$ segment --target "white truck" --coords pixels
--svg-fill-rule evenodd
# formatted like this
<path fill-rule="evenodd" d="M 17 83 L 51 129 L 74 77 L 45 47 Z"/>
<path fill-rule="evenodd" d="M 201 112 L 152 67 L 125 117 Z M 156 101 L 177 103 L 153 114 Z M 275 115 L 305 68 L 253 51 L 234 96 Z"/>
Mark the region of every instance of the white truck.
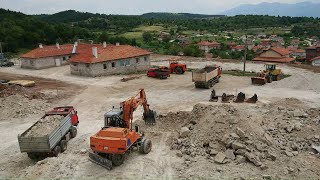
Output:
<path fill-rule="evenodd" d="M 192 73 L 192 80 L 195 84 L 195 87 L 198 88 L 204 88 L 208 89 L 212 87 L 213 87 L 214 84 L 219 82 L 221 75 L 222 68 L 220 66 L 214 65 L 212 66 L 206 66 L 205 68 L 193 70 Z"/>

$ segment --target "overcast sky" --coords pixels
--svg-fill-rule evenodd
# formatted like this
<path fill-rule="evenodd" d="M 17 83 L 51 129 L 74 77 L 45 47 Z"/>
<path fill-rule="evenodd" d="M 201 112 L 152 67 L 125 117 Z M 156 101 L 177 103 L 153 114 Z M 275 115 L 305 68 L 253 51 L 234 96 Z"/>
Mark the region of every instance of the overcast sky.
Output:
<path fill-rule="evenodd" d="M 142 14 L 148 12 L 185 12 L 192 13 L 213 14 L 217 14 L 242 4 L 255 4 L 263 2 L 270 2 L 293 3 L 302 2 L 307 0 L 0 0 L 0 7 L 3 8 L 22 12 L 28 14 L 42 14 L 40 13 L 50 14 L 71 9 L 80 11 L 109 14 Z M 320 2 L 320 0 L 310 0 L 314 2 Z"/>

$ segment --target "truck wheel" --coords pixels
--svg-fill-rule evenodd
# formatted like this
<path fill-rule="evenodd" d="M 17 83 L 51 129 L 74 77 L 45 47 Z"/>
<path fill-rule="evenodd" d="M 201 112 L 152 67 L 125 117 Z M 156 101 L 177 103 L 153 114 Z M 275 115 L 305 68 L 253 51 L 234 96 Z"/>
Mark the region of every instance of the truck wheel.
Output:
<path fill-rule="evenodd" d="M 111 158 L 112 162 L 114 166 L 120 166 L 122 163 L 123 165 L 123 163 L 125 159 L 125 154 L 113 154 Z"/>
<path fill-rule="evenodd" d="M 71 138 L 72 138 L 76 137 L 77 133 L 77 128 L 73 126 L 72 128 L 71 126 L 70 132 Z"/>
<path fill-rule="evenodd" d="M 61 153 L 61 147 L 57 145 L 53 150 L 53 155 L 54 157 L 58 157 L 58 154 Z"/>
<path fill-rule="evenodd" d="M 183 74 L 183 69 L 182 71 L 181 67 L 177 67 L 175 70 L 175 73 L 178 74 Z"/>
<path fill-rule="evenodd" d="M 67 150 L 67 141 L 65 140 L 61 140 L 60 142 L 61 152 L 65 152 L 63 151 Z"/>
<path fill-rule="evenodd" d="M 147 139 L 142 139 L 141 146 L 139 148 L 139 152 L 144 154 L 148 154 L 151 150 L 152 148 L 152 144 L 151 140 Z"/>

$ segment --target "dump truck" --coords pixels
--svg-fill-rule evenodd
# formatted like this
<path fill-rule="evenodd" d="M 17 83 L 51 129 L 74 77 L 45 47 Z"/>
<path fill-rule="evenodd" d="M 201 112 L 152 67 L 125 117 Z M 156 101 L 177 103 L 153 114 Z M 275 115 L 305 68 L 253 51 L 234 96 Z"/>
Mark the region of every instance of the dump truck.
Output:
<path fill-rule="evenodd" d="M 52 111 L 46 112 L 44 116 L 24 132 L 18 135 L 18 141 L 21 153 L 27 152 L 29 159 L 42 159 L 51 156 L 57 157 L 59 153 L 64 152 L 67 148 L 67 142 L 72 138 L 76 137 L 77 133 L 77 126 L 79 123 L 77 112 L 72 106 L 66 106 L 62 107 L 55 107 Z"/>
<path fill-rule="evenodd" d="M 150 68 L 147 72 L 147 76 L 150 77 L 161 79 L 168 79 L 166 78 L 170 77 L 170 70 L 166 67 L 159 67 L 157 68 Z"/>
<path fill-rule="evenodd" d="M 195 83 L 195 87 L 198 88 L 204 88 L 208 89 L 212 87 L 216 83 L 218 83 L 221 76 L 222 67 L 215 65 L 211 65 L 213 66 L 206 66 L 205 68 L 201 69 L 193 70 L 192 73 L 192 81 Z"/>

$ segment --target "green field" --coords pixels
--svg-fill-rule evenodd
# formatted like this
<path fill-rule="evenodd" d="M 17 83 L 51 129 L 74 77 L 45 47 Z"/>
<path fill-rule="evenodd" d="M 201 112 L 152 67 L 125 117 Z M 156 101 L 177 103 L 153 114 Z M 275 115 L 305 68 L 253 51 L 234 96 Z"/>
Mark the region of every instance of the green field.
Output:
<path fill-rule="evenodd" d="M 134 31 L 140 31 L 144 32 L 149 31 L 163 31 L 165 28 L 161 26 L 157 26 L 153 25 L 155 26 L 139 26 L 139 27 L 134 29 Z"/>
<path fill-rule="evenodd" d="M 142 39 L 142 36 L 143 32 L 127 32 L 123 34 L 120 35 L 122 36 L 129 39 Z"/>

